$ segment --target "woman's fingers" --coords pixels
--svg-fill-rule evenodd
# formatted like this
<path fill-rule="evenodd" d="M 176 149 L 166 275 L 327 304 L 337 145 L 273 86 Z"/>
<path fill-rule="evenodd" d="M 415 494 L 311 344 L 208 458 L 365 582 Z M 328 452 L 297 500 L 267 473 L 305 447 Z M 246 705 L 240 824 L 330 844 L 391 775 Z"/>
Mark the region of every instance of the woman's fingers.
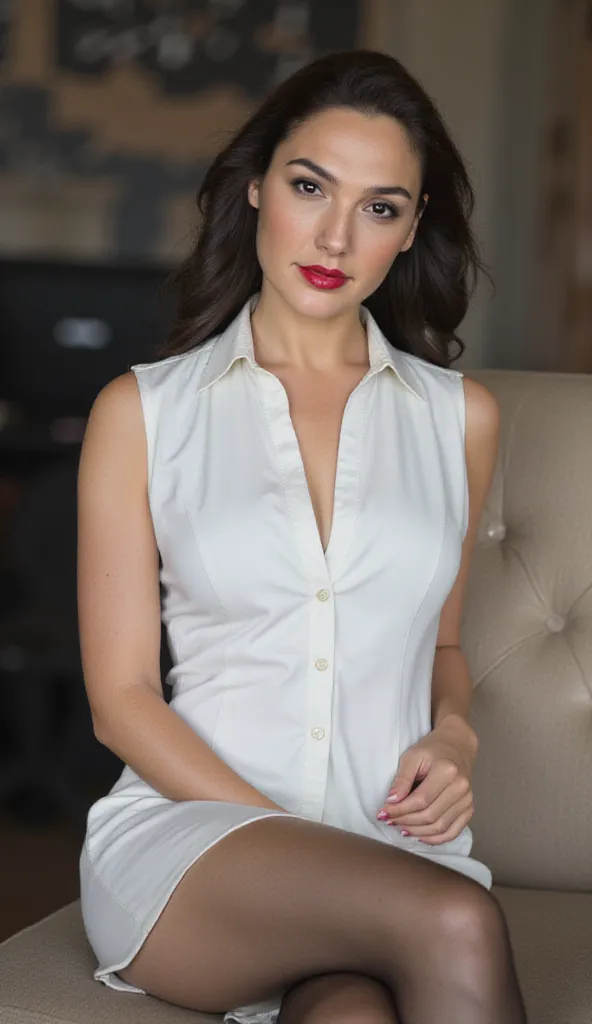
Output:
<path fill-rule="evenodd" d="M 427 844 L 436 846 L 451 841 L 457 837 L 472 818 L 474 812 L 470 811 L 463 814 L 443 833 L 431 836 L 423 836 L 417 835 L 416 838 Z"/>
<path fill-rule="evenodd" d="M 430 836 L 430 837 L 448 833 L 458 820 L 468 815 L 467 821 L 472 817 L 474 810 L 473 792 L 462 797 L 453 804 L 447 807 L 438 815 L 437 802 L 426 810 L 407 815 L 400 819 L 391 818 L 389 824 L 406 830 L 412 835 L 420 838 Z M 467 822 L 463 821 L 460 831 Z"/>
<path fill-rule="evenodd" d="M 461 811 L 467 810 L 473 800 L 473 793 L 470 783 L 464 778 L 459 778 L 447 786 L 429 805 L 417 810 L 402 813 L 402 809 L 396 805 L 387 805 L 386 810 L 389 818 L 397 824 L 405 827 L 416 826 L 433 825 L 439 820 L 444 820 L 446 815 L 448 815 L 447 823 L 450 824 L 451 814 L 455 809 Z"/>

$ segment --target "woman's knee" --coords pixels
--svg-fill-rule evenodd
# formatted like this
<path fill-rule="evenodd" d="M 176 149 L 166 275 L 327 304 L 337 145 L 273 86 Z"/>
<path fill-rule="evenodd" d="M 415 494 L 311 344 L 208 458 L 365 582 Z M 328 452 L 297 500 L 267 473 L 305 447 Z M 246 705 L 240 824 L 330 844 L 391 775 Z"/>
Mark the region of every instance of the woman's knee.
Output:
<path fill-rule="evenodd" d="M 492 893 L 480 884 L 462 876 L 443 892 L 433 908 L 433 914 L 435 931 L 441 939 L 450 941 L 458 951 L 464 946 L 475 950 L 482 948 L 485 954 L 494 946 L 507 944 L 509 937 L 507 923 L 500 904 Z"/>
<path fill-rule="evenodd" d="M 354 972 L 335 972 L 301 980 L 285 993 L 277 1024 L 399 1024 L 392 996 L 388 987 L 377 979 Z"/>

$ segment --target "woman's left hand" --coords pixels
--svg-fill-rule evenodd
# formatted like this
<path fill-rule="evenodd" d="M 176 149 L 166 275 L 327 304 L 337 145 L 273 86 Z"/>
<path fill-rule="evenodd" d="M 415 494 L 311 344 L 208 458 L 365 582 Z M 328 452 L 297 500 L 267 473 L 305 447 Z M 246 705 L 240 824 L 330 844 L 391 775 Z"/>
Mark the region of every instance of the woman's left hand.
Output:
<path fill-rule="evenodd" d="M 385 803 L 377 816 L 385 814 L 384 823 L 404 829 L 411 835 L 431 845 L 438 845 L 451 841 L 459 835 L 473 815 L 474 811 L 471 777 L 477 753 L 478 738 L 465 719 L 450 717 L 413 745 L 400 757 L 398 769 Z M 398 799 L 392 799 L 396 791 Z"/>

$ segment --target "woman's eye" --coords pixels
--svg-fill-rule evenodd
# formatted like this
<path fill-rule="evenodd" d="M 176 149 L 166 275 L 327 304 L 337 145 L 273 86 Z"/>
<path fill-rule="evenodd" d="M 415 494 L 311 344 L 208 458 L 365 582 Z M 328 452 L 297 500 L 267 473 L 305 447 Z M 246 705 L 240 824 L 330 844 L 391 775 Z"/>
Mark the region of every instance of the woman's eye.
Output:
<path fill-rule="evenodd" d="M 384 219 L 388 220 L 393 219 L 399 216 L 399 211 L 394 207 L 389 204 L 381 202 L 376 202 L 372 204 L 372 206 L 379 207 L 383 210 L 387 211 L 387 215 L 379 214 L 378 219 Z"/>
<path fill-rule="evenodd" d="M 375 208 L 379 207 L 382 212 L 376 213 L 376 219 L 390 220 L 399 216 L 399 210 L 390 204 L 379 201 L 376 201 L 370 205 Z M 293 188 L 300 194 L 309 195 L 314 195 L 314 191 L 301 191 L 300 186 L 311 186 L 313 190 L 320 187 L 317 183 L 308 179 L 293 179 L 290 183 Z"/>
<path fill-rule="evenodd" d="M 315 188 L 319 187 L 316 183 L 307 179 L 293 179 L 290 184 L 296 189 L 294 190 L 299 191 L 298 186 L 301 185 L 309 185 Z M 308 195 L 313 194 L 310 192 L 303 193 Z"/>

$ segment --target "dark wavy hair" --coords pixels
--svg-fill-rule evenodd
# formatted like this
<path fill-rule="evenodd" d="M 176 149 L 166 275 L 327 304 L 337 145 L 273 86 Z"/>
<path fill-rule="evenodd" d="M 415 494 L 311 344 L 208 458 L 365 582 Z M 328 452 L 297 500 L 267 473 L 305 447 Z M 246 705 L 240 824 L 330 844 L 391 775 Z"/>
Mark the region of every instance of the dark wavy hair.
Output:
<path fill-rule="evenodd" d="M 368 115 L 388 115 L 401 124 L 420 163 L 422 175 L 421 191 L 416 212 L 423 207 L 423 192 L 430 195 L 411 247 L 397 256 L 379 287 L 363 301 L 384 334 L 395 347 L 446 368 L 464 352 L 465 345 L 455 331 L 465 314 L 480 271 L 492 280 L 479 255 L 477 242 L 469 224 L 476 200 L 463 160 L 435 106 L 420 84 L 395 58 L 379 51 L 360 49 L 328 54 L 305 66 L 281 83 L 264 101 L 216 157 L 207 170 L 196 196 L 201 222 L 193 249 L 166 282 L 165 292 L 176 292 L 176 314 L 170 334 L 157 355 L 164 357 L 188 351 L 225 329 L 252 294 L 262 288 L 262 272 L 256 253 L 257 210 L 248 203 L 248 181 L 265 175 L 277 146 L 303 121 L 328 108 L 351 108 Z M 449 349 L 454 341 L 460 348 L 452 358 Z"/>

